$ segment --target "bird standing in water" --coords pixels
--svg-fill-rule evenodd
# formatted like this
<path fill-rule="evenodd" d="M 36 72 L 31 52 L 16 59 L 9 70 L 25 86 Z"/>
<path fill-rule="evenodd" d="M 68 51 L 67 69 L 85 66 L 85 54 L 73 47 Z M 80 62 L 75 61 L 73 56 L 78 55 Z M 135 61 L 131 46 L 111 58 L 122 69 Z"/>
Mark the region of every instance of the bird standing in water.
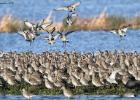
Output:
<path fill-rule="evenodd" d="M 30 93 L 24 89 L 22 89 L 22 95 L 27 99 L 31 99 L 33 96 L 34 95 Z"/>
<path fill-rule="evenodd" d="M 64 86 L 61 88 L 63 91 L 64 96 L 69 97 L 67 98 L 71 98 L 73 96 L 72 91 Z"/>

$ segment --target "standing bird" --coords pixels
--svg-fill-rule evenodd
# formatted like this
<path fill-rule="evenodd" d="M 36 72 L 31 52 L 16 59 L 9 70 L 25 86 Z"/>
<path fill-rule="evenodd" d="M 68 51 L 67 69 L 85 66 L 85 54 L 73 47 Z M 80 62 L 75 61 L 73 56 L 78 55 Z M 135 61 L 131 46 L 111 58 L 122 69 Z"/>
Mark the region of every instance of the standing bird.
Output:
<path fill-rule="evenodd" d="M 33 96 L 34 95 L 30 93 L 24 89 L 22 89 L 22 95 L 27 99 L 31 99 Z"/>
<path fill-rule="evenodd" d="M 71 98 L 73 96 L 72 91 L 64 86 L 62 88 L 64 96 L 69 97 L 67 98 Z"/>
<path fill-rule="evenodd" d="M 71 4 L 71 5 L 58 8 L 54 9 L 56 11 L 65 11 L 74 12 L 76 10 L 76 6 L 77 8 L 80 4 L 80 2 L 78 2 Z"/>
<path fill-rule="evenodd" d="M 112 71 L 111 75 L 106 79 L 108 82 L 112 84 L 112 83 L 117 84 L 119 83 L 116 81 L 116 75 L 119 71 L 120 73 L 120 70 L 115 70 L 113 71 Z"/>

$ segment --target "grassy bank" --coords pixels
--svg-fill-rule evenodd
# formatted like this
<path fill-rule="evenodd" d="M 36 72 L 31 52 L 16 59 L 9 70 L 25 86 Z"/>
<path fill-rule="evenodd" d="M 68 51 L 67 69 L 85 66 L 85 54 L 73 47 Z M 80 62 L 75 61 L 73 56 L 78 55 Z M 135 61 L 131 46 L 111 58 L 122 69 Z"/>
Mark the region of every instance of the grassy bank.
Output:
<path fill-rule="evenodd" d="M 76 18 L 72 26 L 68 28 L 71 30 L 81 30 L 88 31 L 92 30 L 90 31 L 99 30 L 108 30 L 106 31 L 122 27 L 126 25 L 131 24 L 131 29 L 139 29 L 140 27 L 140 16 L 133 17 L 131 18 L 119 16 L 109 16 L 105 13 L 101 13 L 99 16 L 90 18 L 84 18 L 80 17 Z M 9 15 L 7 15 L 0 18 L 0 32 L 16 32 L 20 29 L 25 29 L 26 27 L 24 25 L 23 20 L 16 17 Z M 57 27 L 58 31 L 60 29 L 67 28 L 67 25 L 66 27 L 65 22 L 61 21 L 63 22 L 55 22 L 53 25 Z M 37 20 L 36 22 L 38 22 Z"/>
<path fill-rule="evenodd" d="M 140 90 L 139 88 L 135 89 L 129 89 L 124 86 L 125 85 L 119 84 L 121 85 L 116 86 L 118 85 L 114 85 L 102 87 L 86 86 L 79 87 L 73 88 L 71 89 L 74 95 L 83 95 L 81 94 L 90 95 L 122 95 L 127 92 L 132 92 L 136 94 L 140 94 Z M 23 85 L 17 85 L 16 87 L 14 86 L 8 86 L 6 89 L 6 94 L 17 95 L 21 95 L 21 92 L 22 88 L 25 88 L 32 93 L 36 95 L 62 95 L 63 93 L 61 89 L 60 88 L 50 89 L 45 88 L 45 86 L 32 86 L 25 84 L 27 85 L 21 84 Z M 0 93 L 2 93 L 2 87 L 0 87 Z"/>

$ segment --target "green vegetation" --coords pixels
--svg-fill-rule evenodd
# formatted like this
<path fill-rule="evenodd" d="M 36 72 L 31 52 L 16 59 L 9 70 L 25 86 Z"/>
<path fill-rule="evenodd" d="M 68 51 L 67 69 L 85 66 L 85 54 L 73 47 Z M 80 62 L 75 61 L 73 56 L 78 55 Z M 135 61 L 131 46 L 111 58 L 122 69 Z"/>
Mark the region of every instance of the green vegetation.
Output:
<path fill-rule="evenodd" d="M 70 89 L 73 91 L 74 95 L 83 95 L 81 94 L 90 95 L 122 95 L 126 92 L 132 92 L 136 94 L 140 94 L 140 90 L 139 88 L 135 89 L 127 89 L 124 85 L 120 84 L 121 85 L 115 85 L 102 87 L 86 86 L 78 87 Z M 59 88 L 50 89 L 44 88 L 46 87 L 42 85 L 38 86 L 31 86 L 27 84 L 24 84 L 20 85 L 20 84 L 16 86 L 9 86 L 6 88 L 6 92 L 7 94 L 16 95 L 21 95 L 21 91 L 23 87 L 24 88 L 31 92 L 32 93 L 36 95 L 59 95 L 63 94 L 62 90 Z M 0 93 L 2 93 L 2 87 L 0 87 Z"/>

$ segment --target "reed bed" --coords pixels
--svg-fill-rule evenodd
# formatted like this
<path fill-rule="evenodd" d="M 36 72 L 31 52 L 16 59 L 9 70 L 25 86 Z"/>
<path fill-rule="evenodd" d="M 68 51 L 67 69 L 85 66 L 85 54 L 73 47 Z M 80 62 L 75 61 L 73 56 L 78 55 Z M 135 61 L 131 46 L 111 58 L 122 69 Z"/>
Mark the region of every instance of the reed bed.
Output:
<path fill-rule="evenodd" d="M 18 18 L 11 16 L 13 15 L 6 15 L 0 18 L 0 32 L 17 32 L 20 28 L 21 25 L 22 27 L 22 20 L 21 22 Z"/>
<path fill-rule="evenodd" d="M 54 21 L 53 26 L 57 27 L 57 30 L 65 29 L 65 30 L 69 29 L 70 30 L 80 30 L 78 31 L 82 30 L 87 31 L 104 30 L 108 30 L 106 31 L 119 28 L 129 24 L 131 24 L 131 28 L 134 29 L 139 29 L 140 27 L 140 16 L 132 17 L 131 18 L 120 16 L 109 16 L 107 13 L 103 12 L 99 15 L 100 16 L 89 18 L 84 18 L 80 17 L 80 16 L 75 19 L 73 25 L 68 28 L 66 24 L 65 23 L 65 17 L 63 21 L 59 22 L 55 22 Z M 21 29 L 24 29 L 25 27 L 23 22 L 24 21 L 20 19 L 11 15 L 5 15 L 0 18 L 0 32 L 16 32 Z M 37 20 L 36 22 L 38 22 Z"/>

